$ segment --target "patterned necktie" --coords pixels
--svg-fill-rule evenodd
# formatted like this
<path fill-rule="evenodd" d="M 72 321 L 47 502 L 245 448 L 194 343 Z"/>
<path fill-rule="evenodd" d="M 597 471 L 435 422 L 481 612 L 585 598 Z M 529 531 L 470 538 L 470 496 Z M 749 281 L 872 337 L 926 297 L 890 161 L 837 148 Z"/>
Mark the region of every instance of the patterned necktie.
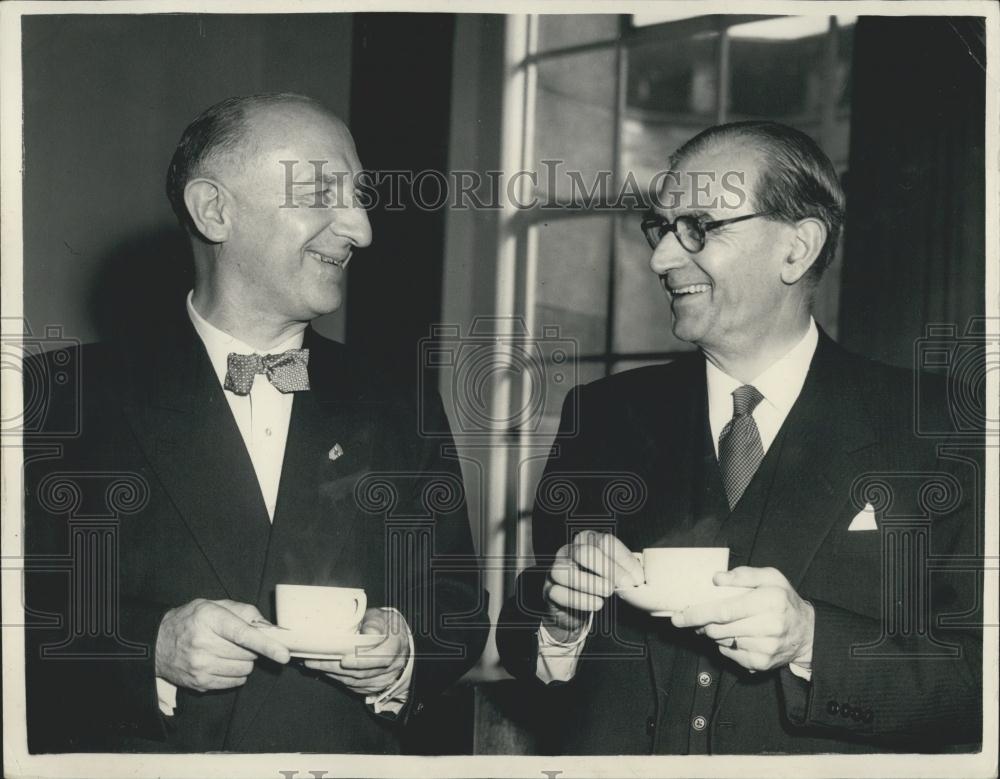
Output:
<path fill-rule="evenodd" d="M 721 432 L 719 443 L 719 461 L 729 505 L 731 510 L 735 507 L 754 475 L 764 456 L 760 435 L 752 414 L 754 410 L 763 398 L 759 391 L 751 385 L 744 385 L 733 391 L 734 415 Z"/>
<path fill-rule="evenodd" d="M 282 393 L 309 390 L 308 361 L 309 349 L 290 349 L 282 353 L 266 355 L 229 353 L 227 359 L 227 372 L 223 388 L 241 396 L 249 394 L 256 374 L 264 374 L 272 385 Z"/>

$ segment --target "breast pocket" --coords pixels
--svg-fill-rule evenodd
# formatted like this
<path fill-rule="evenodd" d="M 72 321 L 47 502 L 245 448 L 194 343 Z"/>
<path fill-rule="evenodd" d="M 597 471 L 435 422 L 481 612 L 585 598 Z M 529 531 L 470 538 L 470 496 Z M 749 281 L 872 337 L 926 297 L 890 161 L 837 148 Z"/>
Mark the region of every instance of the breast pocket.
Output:
<path fill-rule="evenodd" d="M 847 531 L 848 517 L 844 525 L 835 530 L 819 549 L 803 581 L 801 595 L 806 598 L 813 597 L 853 612 L 879 618 L 882 612 L 883 594 L 886 590 L 885 567 L 883 561 L 883 539 L 880 530 Z"/>

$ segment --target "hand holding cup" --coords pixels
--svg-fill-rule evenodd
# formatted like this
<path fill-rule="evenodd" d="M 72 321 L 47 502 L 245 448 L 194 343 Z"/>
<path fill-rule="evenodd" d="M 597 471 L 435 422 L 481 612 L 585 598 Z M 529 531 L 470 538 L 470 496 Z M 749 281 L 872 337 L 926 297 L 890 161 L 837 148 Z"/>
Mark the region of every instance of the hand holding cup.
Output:
<path fill-rule="evenodd" d="M 587 530 L 580 533 L 569 543 L 560 548 L 549 570 L 542 594 L 549 610 L 542 620 L 548 632 L 559 642 L 575 639 L 591 614 L 601 609 L 616 587 L 637 585 L 643 582 L 642 566 L 624 544 L 611 534 Z"/>

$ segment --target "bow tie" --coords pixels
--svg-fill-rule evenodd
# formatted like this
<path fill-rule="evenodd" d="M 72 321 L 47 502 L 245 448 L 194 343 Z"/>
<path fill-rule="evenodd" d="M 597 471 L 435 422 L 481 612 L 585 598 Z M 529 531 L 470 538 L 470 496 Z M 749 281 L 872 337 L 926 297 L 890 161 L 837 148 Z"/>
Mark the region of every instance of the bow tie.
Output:
<path fill-rule="evenodd" d="M 223 388 L 241 396 L 249 394 L 256 374 L 264 374 L 272 385 L 282 393 L 286 393 L 310 389 L 308 369 L 309 349 L 290 349 L 282 353 L 266 355 L 229 353 L 227 359 L 227 372 Z"/>

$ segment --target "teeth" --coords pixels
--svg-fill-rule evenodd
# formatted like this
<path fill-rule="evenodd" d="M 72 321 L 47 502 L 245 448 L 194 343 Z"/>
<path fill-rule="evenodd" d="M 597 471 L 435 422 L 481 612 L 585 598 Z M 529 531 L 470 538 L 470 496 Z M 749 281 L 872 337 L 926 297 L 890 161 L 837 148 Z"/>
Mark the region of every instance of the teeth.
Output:
<path fill-rule="evenodd" d="M 316 259 L 326 264 L 330 264 L 335 265 L 341 268 L 346 268 L 349 258 L 349 257 L 338 260 L 328 256 L 311 250 L 307 250 L 308 253 Z"/>
<path fill-rule="evenodd" d="M 675 295 L 684 294 L 691 294 L 695 293 L 706 292 L 710 290 L 711 286 L 707 284 L 695 284 L 671 290 L 671 293 Z"/>

